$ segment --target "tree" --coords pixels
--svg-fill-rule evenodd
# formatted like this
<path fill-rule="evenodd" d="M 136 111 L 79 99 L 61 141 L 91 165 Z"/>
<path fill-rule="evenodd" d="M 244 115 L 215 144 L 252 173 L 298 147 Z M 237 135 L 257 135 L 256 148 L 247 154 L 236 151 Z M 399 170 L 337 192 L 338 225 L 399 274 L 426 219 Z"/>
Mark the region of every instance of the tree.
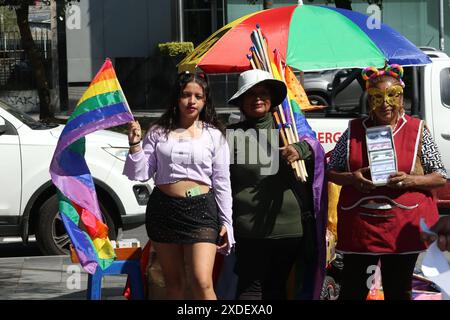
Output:
<path fill-rule="evenodd" d="M 40 53 L 35 44 L 28 21 L 29 10 L 29 6 L 35 4 L 35 2 L 41 2 L 44 4 L 49 5 L 51 1 L 60 1 L 58 0 L 44 0 L 40 1 L 30 0 L 0 0 L 0 6 L 9 6 L 16 14 L 16 19 L 20 34 L 22 47 L 29 59 L 35 79 L 39 98 L 40 110 L 40 120 L 48 121 L 54 118 L 54 107 L 51 103 L 51 99 L 49 83 L 45 70 L 43 58 Z M 73 0 L 61 0 L 68 4 Z"/>

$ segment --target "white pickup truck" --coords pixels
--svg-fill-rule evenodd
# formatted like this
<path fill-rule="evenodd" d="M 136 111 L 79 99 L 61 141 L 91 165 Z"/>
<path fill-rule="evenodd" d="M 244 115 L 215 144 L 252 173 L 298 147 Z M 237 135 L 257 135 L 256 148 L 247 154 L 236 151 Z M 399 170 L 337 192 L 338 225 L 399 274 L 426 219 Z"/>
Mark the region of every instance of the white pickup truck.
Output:
<path fill-rule="evenodd" d="M 58 139 L 64 126 L 60 125 L 46 125 L 0 101 L 0 237 L 19 236 L 27 243 L 30 234 L 35 234 L 37 242 L 43 254 L 64 254 L 68 252 L 69 239 L 58 213 L 58 205 L 55 188 L 50 179 L 49 168 Z M 108 226 L 110 239 L 115 239 L 118 229 L 127 230 L 143 224 L 145 220 L 145 208 L 153 186 L 151 181 L 145 183 L 130 181 L 122 173 L 128 149 L 128 139 L 126 135 L 110 131 L 101 130 L 86 136 L 86 160 L 93 176 L 101 211 Z"/>
<path fill-rule="evenodd" d="M 450 58 L 445 53 L 429 49 L 423 50 L 431 58 L 432 63 L 424 66 L 416 67 L 405 67 L 404 81 L 406 85 L 404 94 L 405 108 L 409 114 L 424 119 L 440 151 L 446 169 L 450 172 Z M 343 131 L 347 128 L 349 120 L 367 112 L 366 100 L 363 95 L 359 104 L 352 107 L 333 107 L 333 100 L 330 107 L 322 111 L 307 113 L 308 121 L 317 134 L 319 140 L 327 152 L 333 149 Z M 450 209 L 450 180 L 447 180 L 446 186 L 435 191 L 439 208 L 443 211 Z M 344 89 L 352 82 L 352 73 L 348 78 L 348 83 L 342 83 L 342 88 L 335 88 L 335 90 Z M 357 75 L 357 69 L 353 76 Z"/>

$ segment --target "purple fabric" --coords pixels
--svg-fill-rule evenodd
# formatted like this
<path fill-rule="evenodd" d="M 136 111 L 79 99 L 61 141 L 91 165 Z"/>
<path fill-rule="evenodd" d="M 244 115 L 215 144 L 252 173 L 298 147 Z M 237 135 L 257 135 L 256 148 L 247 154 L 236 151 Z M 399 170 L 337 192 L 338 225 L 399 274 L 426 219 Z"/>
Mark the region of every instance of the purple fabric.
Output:
<path fill-rule="evenodd" d="M 326 230 L 328 218 L 328 200 L 326 187 L 327 183 L 325 173 L 325 153 L 323 148 L 317 140 L 307 136 L 303 136 L 299 139 L 308 143 L 313 151 L 314 155 L 314 179 L 312 187 L 313 193 L 314 213 L 316 221 L 317 259 L 315 263 L 314 280 L 314 286 L 313 299 L 319 300 L 325 275 L 326 261 Z"/>
<path fill-rule="evenodd" d="M 90 188 L 75 177 L 65 175 L 60 167 L 56 157 L 54 157 L 50 167 L 51 168 L 50 173 L 52 180 L 54 184 L 61 192 L 66 197 L 70 196 L 71 201 L 84 208 L 90 212 L 98 219 L 102 222 L 101 212 L 97 201 L 97 197 L 95 191 Z"/>
<path fill-rule="evenodd" d="M 71 239 L 77 253 L 78 258 L 84 270 L 90 274 L 94 274 L 98 265 L 98 259 L 97 254 L 91 244 L 91 241 L 86 233 L 80 230 L 78 226 L 68 217 L 62 212 L 61 216 L 67 232 Z"/>
<path fill-rule="evenodd" d="M 286 124 L 290 126 L 293 126 L 293 121 L 291 117 L 290 110 L 290 106 L 288 101 L 287 99 L 289 98 L 285 98 L 282 103 L 282 107 L 283 113 L 286 121 L 285 125 Z"/>
<path fill-rule="evenodd" d="M 90 133 L 107 128 L 112 127 L 126 123 L 134 120 L 133 116 L 128 112 L 123 112 L 98 121 L 89 123 L 82 127 L 77 128 L 69 132 L 64 132 L 62 133 L 56 149 L 55 154 L 59 153 L 68 146 L 80 138 Z"/>
<path fill-rule="evenodd" d="M 102 218 L 95 191 L 92 187 L 92 179 L 87 165 L 73 163 L 79 161 L 84 162 L 84 158 L 77 155 L 76 157 L 66 157 L 70 145 L 89 133 L 102 129 L 131 121 L 134 117 L 129 113 L 122 113 L 117 115 L 113 115 L 106 118 L 95 123 L 89 123 L 84 127 L 80 127 L 70 131 L 64 130 L 60 137 L 50 167 L 50 173 L 52 181 L 62 194 L 72 202 L 87 210 L 101 222 Z M 86 233 L 81 231 L 75 223 L 63 212 L 61 214 L 66 230 L 77 253 L 81 265 L 87 272 L 93 274 L 99 264 L 103 268 L 113 261 L 112 259 L 99 259 L 96 251 Z M 69 166 L 70 170 L 66 171 L 61 166 L 61 161 L 64 161 L 64 166 Z M 72 155 L 77 154 L 71 151 Z M 86 180 L 90 180 L 88 184 Z"/>
<path fill-rule="evenodd" d="M 131 114 L 127 112 L 111 116 L 97 122 L 89 123 L 83 127 L 77 128 L 69 132 L 62 133 L 58 142 L 50 167 L 50 173 L 54 184 L 67 198 L 70 193 L 70 199 L 77 204 L 83 207 L 94 215 L 100 220 L 102 220 L 95 193 L 81 182 L 74 177 L 69 175 L 59 166 L 60 156 L 63 150 L 65 149 L 74 142 L 84 136 L 95 131 L 125 123 L 134 120 Z"/>
<path fill-rule="evenodd" d="M 97 123 L 101 121 L 106 118 L 116 117 L 122 113 L 128 114 L 128 118 L 131 119 L 132 121 L 132 115 L 130 114 L 126 105 L 124 102 L 120 102 L 112 105 L 105 106 L 91 110 L 87 112 L 79 114 L 73 118 L 70 118 L 65 127 L 63 131 L 62 136 L 63 136 L 67 133 L 72 131 L 78 128 L 84 128 L 92 123 Z"/>

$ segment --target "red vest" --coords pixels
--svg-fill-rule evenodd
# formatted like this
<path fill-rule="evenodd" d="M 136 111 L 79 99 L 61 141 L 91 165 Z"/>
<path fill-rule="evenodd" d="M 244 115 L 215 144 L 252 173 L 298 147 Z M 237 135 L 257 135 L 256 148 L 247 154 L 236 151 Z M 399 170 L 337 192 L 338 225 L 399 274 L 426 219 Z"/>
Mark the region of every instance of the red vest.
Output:
<path fill-rule="evenodd" d="M 439 218 L 437 207 L 430 192 L 415 189 L 401 190 L 384 187 L 378 187 L 370 193 L 362 193 L 351 186 L 343 186 L 341 190 L 338 205 L 338 239 L 337 250 L 347 253 L 404 253 L 421 251 L 427 248 L 420 238 L 419 220 L 423 217 L 428 226 L 433 225 Z M 397 170 L 410 174 L 414 167 L 421 139 L 422 125 L 421 120 L 404 115 L 399 121 L 394 132 L 394 144 L 397 157 Z M 366 128 L 373 126 L 372 121 L 368 118 L 352 120 L 349 125 L 348 162 L 348 168 L 350 172 L 369 165 L 365 137 Z M 385 204 L 382 207 L 368 207 L 368 201 Z"/>

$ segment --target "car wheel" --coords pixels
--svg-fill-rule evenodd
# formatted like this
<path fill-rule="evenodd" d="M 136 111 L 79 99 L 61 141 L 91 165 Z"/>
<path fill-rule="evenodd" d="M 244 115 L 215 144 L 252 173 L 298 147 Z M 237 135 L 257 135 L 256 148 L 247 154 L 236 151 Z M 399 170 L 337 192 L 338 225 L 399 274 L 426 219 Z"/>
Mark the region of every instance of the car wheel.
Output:
<path fill-rule="evenodd" d="M 312 94 L 307 96 L 311 105 L 316 106 L 325 106 L 325 107 L 329 106 L 329 104 L 325 97 L 322 96 L 317 94 Z"/>
<path fill-rule="evenodd" d="M 62 220 L 59 214 L 57 195 L 54 195 L 45 201 L 39 210 L 38 225 L 36 229 L 36 241 L 43 255 L 65 255 L 69 254 L 70 239 L 66 231 Z M 100 203 L 100 209 L 102 212 L 103 218 L 107 225 L 109 230 L 109 237 L 111 240 L 116 239 L 117 231 L 113 220 L 104 206 Z"/>

